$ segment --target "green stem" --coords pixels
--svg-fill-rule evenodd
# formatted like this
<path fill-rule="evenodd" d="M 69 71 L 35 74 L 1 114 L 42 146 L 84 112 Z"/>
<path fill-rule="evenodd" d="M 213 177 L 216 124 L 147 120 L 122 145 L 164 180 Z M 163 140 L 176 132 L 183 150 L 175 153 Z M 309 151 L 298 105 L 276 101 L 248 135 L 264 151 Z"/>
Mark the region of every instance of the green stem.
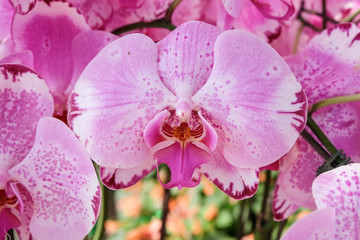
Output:
<path fill-rule="evenodd" d="M 321 13 L 323 21 L 322 22 L 322 28 L 323 30 L 327 28 L 327 21 L 326 6 L 326 0 L 322 0 L 322 15 Z"/>
<path fill-rule="evenodd" d="M 160 233 L 160 240 L 164 240 L 166 236 L 166 228 L 167 218 L 169 211 L 169 202 L 171 197 L 170 193 L 170 189 L 166 189 L 165 187 L 164 194 L 163 204 L 162 213 L 162 223 Z"/>
<path fill-rule="evenodd" d="M 304 139 L 305 140 L 312 146 L 315 151 L 319 153 L 320 156 L 326 160 L 330 158 L 331 156 L 316 140 L 312 137 L 310 133 L 309 133 L 304 129 L 301 133 L 301 135 Z"/>
<path fill-rule="evenodd" d="M 115 29 L 115 30 L 111 32 L 116 35 L 119 35 L 126 32 L 138 29 L 151 28 L 163 28 L 168 29 L 171 31 L 175 29 L 176 28 L 172 23 L 167 21 L 163 18 L 163 19 L 156 20 L 152 22 L 146 23 L 148 22 L 138 22 L 131 24 Z"/>
<path fill-rule="evenodd" d="M 307 125 L 309 126 L 309 127 L 317 137 L 330 154 L 333 155 L 338 151 L 337 149 L 331 142 L 323 132 L 310 115 L 308 115 Z"/>
<path fill-rule="evenodd" d="M 351 102 L 358 101 L 360 101 L 360 93 L 358 94 L 348 95 L 336 97 L 329 98 L 318 102 L 312 105 L 310 109 L 309 115 L 313 114 L 314 112 L 323 107 L 335 104 Z"/>
<path fill-rule="evenodd" d="M 292 51 L 293 54 L 297 53 L 298 47 L 300 40 L 301 34 L 304 28 L 304 24 L 302 22 L 301 25 L 300 25 L 296 34 L 294 45 Z"/>
<path fill-rule="evenodd" d="M 321 13 L 308 9 L 304 9 L 301 11 L 311 14 L 316 15 L 320 17 L 324 17 L 325 16 Z M 339 22 L 333 19 L 326 15 L 326 20 L 332 23 L 336 24 L 340 23 Z"/>
<path fill-rule="evenodd" d="M 165 21 L 170 22 L 171 24 L 172 19 L 172 15 L 176 8 L 181 2 L 183 0 L 174 0 L 168 9 L 165 16 Z"/>
<path fill-rule="evenodd" d="M 320 29 L 315 26 L 311 24 L 302 17 L 302 11 L 303 13 L 306 9 L 304 8 L 305 2 L 306 1 L 302 0 L 301 3 L 300 9 L 298 15 L 297 14 L 297 19 L 302 22 L 303 25 L 308 27 L 312 29 L 317 32 L 321 32 L 321 29 Z"/>
<path fill-rule="evenodd" d="M 277 233 L 276 240 L 280 240 L 282 233 L 282 232 L 284 229 L 287 222 L 287 219 L 284 220 L 279 223 L 279 225 Z"/>
<path fill-rule="evenodd" d="M 343 22 L 352 22 L 360 13 L 360 9 L 352 15 L 342 21 Z"/>

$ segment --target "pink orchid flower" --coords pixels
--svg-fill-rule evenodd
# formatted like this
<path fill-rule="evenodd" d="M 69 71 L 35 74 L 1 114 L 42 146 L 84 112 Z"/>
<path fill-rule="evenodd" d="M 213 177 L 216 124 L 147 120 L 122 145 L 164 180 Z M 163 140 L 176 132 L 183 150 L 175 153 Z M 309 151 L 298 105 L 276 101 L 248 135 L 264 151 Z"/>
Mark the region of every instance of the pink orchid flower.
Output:
<path fill-rule="evenodd" d="M 314 199 L 318 210 L 311 213 L 296 222 L 284 235 L 281 240 L 305 239 L 314 240 L 354 240 L 359 239 L 358 227 L 360 223 L 359 217 L 360 213 L 359 199 L 360 193 L 360 179 L 359 175 L 360 171 L 360 164 L 352 164 L 340 167 L 322 174 L 315 179 L 312 185 Z"/>
<path fill-rule="evenodd" d="M 164 17 L 167 9 L 174 0 L 87 0 L 83 1 L 75 0 L 69 0 L 85 17 L 87 22 L 91 27 L 93 29 L 99 30 L 112 31 L 117 28 L 137 22 L 150 22 Z"/>
<path fill-rule="evenodd" d="M 84 18 L 74 7 L 70 7 L 68 3 L 62 2 L 51 2 L 48 4 L 44 2 L 38 2 L 33 10 L 29 13 L 25 15 L 15 14 L 12 24 L 10 49 L 8 52 L 15 54 L 23 53 L 27 51 L 31 53 L 32 61 L 31 67 L 40 74 L 47 84 L 53 96 L 55 104 L 55 116 L 61 116 L 66 110 L 66 104 L 68 96 L 72 89 L 80 74 L 90 60 L 96 55 L 98 51 L 108 43 L 117 38 L 116 36 L 109 33 L 97 31 L 91 31 Z"/>
<path fill-rule="evenodd" d="M 60 121 L 46 116 L 52 116 L 54 108 L 53 99 L 45 82 L 35 72 L 24 66 L 12 64 L 0 64 L 0 71 L 0 131 L 0 238 L 4 238 L 4 236 L 9 229 L 16 228 L 21 239 L 81 239 L 91 230 L 98 216 L 100 201 L 100 189 L 95 171 L 87 154 L 80 143 L 69 129 Z"/>
<path fill-rule="evenodd" d="M 200 22 L 189 22 L 180 26 L 161 41 L 156 44 L 147 36 L 139 34 L 128 35 L 109 44 L 93 59 L 83 72 L 70 97 L 68 122 L 86 148 L 92 159 L 102 166 L 101 175 L 103 183 L 113 189 L 129 187 L 162 163 L 166 164 L 171 170 L 171 181 L 162 184 L 167 188 L 174 187 L 193 187 L 199 183 L 201 173 L 210 179 L 218 187 L 232 197 L 238 199 L 251 196 L 255 193 L 258 183 L 258 169 L 277 160 L 291 148 L 305 124 L 307 104 L 303 90 L 281 57 L 265 42 L 248 33 L 241 31 L 230 31 L 222 33 L 215 26 Z"/>
<path fill-rule="evenodd" d="M 218 20 L 217 25 L 224 29 L 242 29 L 250 32 L 266 40 L 270 43 L 281 35 L 281 22 L 289 19 L 295 13 L 295 8 L 291 0 L 279 0 L 268 2 L 270 1 L 256 0 L 222 0 L 222 4 L 219 4 Z"/>
<path fill-rule="evenodd" d="M 360 56 L 356 53 L 360 53 L 360 29 L 351 23 L 343 23 L 325 31 L 312 39 L 303 51 L 292 57 L 287 58 L 288 63 L 305 90 L 310 105 L 322 100 L 333 97 L 360 93 L 360 80 Z M 316 175 L 317 168 L 324 163 L 324 159 L 303 139 L 299 138 L 292 150 L 280 160 L 280 169 L 275 191 L 273 208 L 275 219 L 280 220 L 286 218 L 300 206 L 312 209 L 315 208 L 311 187 Z M 335 146 L 342 149 L 355 162 L 360 162 L 360 150 L 359 146 L 360 136 L 360 102 L 349 102 L 349 103 L 333 105 L 319 110 L 312 114 L 313 118 Z"/>

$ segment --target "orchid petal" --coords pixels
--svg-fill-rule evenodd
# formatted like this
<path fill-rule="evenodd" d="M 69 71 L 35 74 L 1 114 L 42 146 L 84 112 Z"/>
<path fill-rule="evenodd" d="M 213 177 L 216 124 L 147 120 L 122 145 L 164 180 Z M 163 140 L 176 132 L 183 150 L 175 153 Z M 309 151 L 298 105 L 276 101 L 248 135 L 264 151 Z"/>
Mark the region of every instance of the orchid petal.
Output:
<path fill-rule="evenodd" d="M 23 14 L 23 15 L 27 13 L 34 8 L 35 4 L 36 4 L 37 0 L 9 0 L 10 3 L 18 14 Z"/>
<path fill-rule="evenodd" d="M 360 223 L 360 214 L 359 210 L 360 204 L 359 198 L 360 194 L 359 180 L 360 164 L 350 164 L 350 165 L 339 167 L 330 171 L 321 174 L 313 181 L 313 194 L 317 208 L 319 209 L 326 208 L 334 208 L 335 210 L 335 234 L 335 239 L 341 240 L 350 239 L 358 239 L 358 227 Z"/>
<path fill-rule="evenodd" d="M 233 21 L 233 25 L 235 29 L 241 29 L 252 33 L 261 38 L 265 40 L 269 43 L 271 43 L 280 36 L 282 29 L 279 21 L 267 18 L 257 9 L 255 5 L 249 3 L 246 10 L 237 18 Z"/>
<path fill-rule="evenodd" d="M 154 117 L 147 125 L 144 130 L 144 137 L 146 144 L 148 148 L 152 148 L 153 147 L 159 143 L 167 140 L 161 132 L 161 129 L 163 124 L 170 115 L 170 112 L 166 110 L 163 110 Z"/>
<path fill-rule="evenodd" d="M 10 35 L 10 31 L 11 23 L 14 13 L 15 13 L 13 8 L 7 0 L 4 0 L 0 1 L 0 40 L 2 40 L 9 36 Z"/>
<path fill-rule="evenodd" d="M 274 220 L 279 221 L 281 221 L 287 218 L 296 211 L 299 207 L 288 200 L 286 194 L 278 184 L 275 187 L 273 201 L 272 209 L 273 211 Z"/>
<path fill-rule="evenodd" d="M 290 228 L 284 235 L 281 239 L 282 240 L 307 239 L 308 240 L 334 240 L 339 238 L 334 238 L 334 234 L 335 216 L 334 209 L 330 208 L 327 208 L 319 210 L 310 213 L 304 217 L 295 222 Z"/>
<path fill-rule="evenodd" d="M 176 142 L 171 145 L 165 148 L 163 148 L 154 153 L 154 157 L 159 165 L 164 163 L 170 168 L 171 174 L 171 180 L 167 183 L 162 185 L 166 188 L 178 187 L 180 189 L 183 187 L 193 187 L 198 185 L 199 181 L 194 180 L 197 176 L 194 177 L 194 173 L 197 167 L 209 161 L 212 156 L 206 151 L 191 142 L 184 143 Z"/>
<path fill-rule="evenodd" d="M 218 7 L 216 16 L 217 14 L 216 26 L 223 30 L 229 30 L 233 29 L 235 20 L 235 18 L 228 14 L 228 13 L 224 7 L 224 6 L 220 4 Z"/>
<path fill-rule="evenodd" d="M 224 192 L 231 197 L 235 199 L 243 199 L 248 198 L 254 195 L 257 190 L 258 185 L 259 181 L 259 172 L 255 169 L 243 169 L 235 167 L 228 163 L 218 149 L 216 149 L 211 160 L 201 166 L 201 172 L 220 189 Z"/>
<path fill-rule="evenodd" d="M 88 64 L 100 51 L 103 48 L 108 44 L 118 38 L 117 36 L 107 32 L 101 31 L 87 31 L 81 33 L 74 37 L 72 44 L 72 54 L 74 65 L 72 76 L 72 80 L 66 92 L 70 92 L 83 71 Z"/>
<path fill-rule="evenodd" d="M 291 16 L 295 13 L 295 8 L 292 2 L 292 0 L 278 0 L 272 1 L 270 4 L 268 1 L 260 0 L 251 0 L 251 1 L 262 14 L 265 17 L 269 19 L 280 20 L 289 20 Z"/>
<path fill-rule="evenodd" d="M 302 52 L 293 57 L 286 59 L 289 65 L 297 78 L 303 86 L 307 94 L 309 105 L 327 98 L 358 93 L 360 92 L 360 88 L 358 80 L 360 77 L 360 72 L 359 68 L 360 62 L 360 58 L 353 52 L 360 52 L 360 29 L 355 24 L 347 23 L 343 23 L 329 29 L 314 37 Z"/>
<path fill-rule="evenodd" d="M 166 38 L 157 43 L 159 56 L 158 57 L 158 65 L 160 77 L 167 88 L 179 97 L 187 97 L 189 98 L 202 87 L 209 77 L 213 63 L 213 54 L 214 44 L 216 39 L 220 33 L 220 30 L 214 26 L 201 22 L 196 22 L 194 21 L 183 24 L 170 33 Z"/>
<path fill-rule="evenodd" d="M 104 185 L 111 189 L 116 190 L 130 187 L 146 176 L 155 169 L 155 163 L 152 155 L 150 154 L 144 161 L 134 168 L 118 169 L 107 168 L 101 167 L 100 174 L 101 172 L 101 179 Z"/>
<path fill-rule="evenodd" d="M 176 98 L 165 87 L 160 80 L 157 70 L 157 49 L 153 41 L 144 35 L 132 34 L 114 41 L 105 47 L 87 66 L 77 83 L 69 101 L 69 123 L 87 150 L 93 160 L 104 167 L 117 168 L 130 168 L 138 166 L 148 155 L 148 148 L 145 143 L 143 132 L 147 124 L 155 115 L 166 107 L 176 102 Z"/>
<path fill-rule="evenodd" d="M 1 132 L 0 137 L 0 186 L 4 187 L 9 179 L 7 171 L 22 160 L 29 152 L 33 144 L 35 137 L 36 126 L 41 117 L 48 116 L 52 116 L 54 107 L 53 99 L 44 81 L 34 72 L 28 68 L 20 65 L 12 64 L 0 64 L 0 128 Z"/>
<path fill-rule="evenodd" d="M 16 228 L 18 234 L 21 240 L 22 239 L 32 239 L 32 237 L 30 231 L 30 224 L 31 218 L 33 214 L 33 209 L 34 203 L 30 194 L 25 187 L 21 184 L 17 182 L 15 183 L 11 183 L 11 186 L 13 190 L 19 201 L 20 211 L 14 211 L 16 217 L 20 220 L 21 224 L 20 226 Z"/>
<path fill-rule="evenodd" d="M 71 42 L 76 35 L 81 32 L 90 29 L 86 23 L 84 17 L 78 13 L 76 9 L 63 2 L 50 2 L 49 5 L 44 2 L 38 2 L 33 10 L 29 13 L 25 15 L 15 15 L 12 27 L 12 39 L 15 45 L 16 51 L 28 50 L 32 51 L 34 58 L 34 68 L 42 77 L 47 83 L 55 99 L 55 102 L 61 106 L 66 102 L 67 98 L 64 92 L 70 83 L 72 75 L 72 69 Z"/>
<path fill-rule="evenodd" d="M 42 118 L 39 122 L 37 129 L 35 142 L 33 147 L 30 152 L 24 160 L 13 168 L 9 170 L 11 176 L 25 186 L 30 193 L 34 203 L 34 212 L 30 222 L 30 231 L 35 239 L 82 239 L 91 229 L 94 225 L 99 212 L 100 198 L 100 188 L 93 165 L 81 144 L 63 122 L 53 118 Z"/>
<path fill-rule="evenodd" d="M 284 156 L 280 159 L 280 169 L 277 181 L 277 185 L 281 190 L 285 196 L 286 199 L 293 204 L 310 209 L 317 209 L 313 199 L 311 186 L 316 176 L 316 172 L 319 166 L 323 164 L 324 160 L 303 138 L 299 138 L 294 147 Z"/>
<path fill-rule="evenodd" d="M 239 16 L 244 6 L 244 1 L 242 0 L 222 0 L 223 5 L 228 13 L 233 17 L 236 18 Z"/>
<path fill-rule="evenodd" d="M 29 68 L 33 69 L 33 55 L 31 51 L 27 50 L 25 50 L 25 51 L 13 53 L 1 59 L 0 62 L 2 64 L 17 64 L 25 66 Z"/>
<path fill-rule="evenodd" d="M 204 144 L 212 151 L 213 151 L 216 149 L 218 141 L 218 137 L 217 133 L 214 129 L 209 123 L 202 115 L 200 112 L 198 114 L 204 128 L 205 135 L 203 137 L 200 142 Z"/>
<path fill-rule="evenodd" d="M 235 166 L 243 168 L 258 168 L 269 164 L 277 160 L 290 149 L 305 126 L 307 109 L 306 98 L 301 87 L 282 58 L 268 45 L 263 41 L 243 31 L 227 31 L 219 36 L 215 44 L 215 52 L 214 67 L 208 81 L 192 98 L 194 102 L 212 114 L 220 123 L 225 133 L 224 142 L 224 156 L 228 162 Z"/>

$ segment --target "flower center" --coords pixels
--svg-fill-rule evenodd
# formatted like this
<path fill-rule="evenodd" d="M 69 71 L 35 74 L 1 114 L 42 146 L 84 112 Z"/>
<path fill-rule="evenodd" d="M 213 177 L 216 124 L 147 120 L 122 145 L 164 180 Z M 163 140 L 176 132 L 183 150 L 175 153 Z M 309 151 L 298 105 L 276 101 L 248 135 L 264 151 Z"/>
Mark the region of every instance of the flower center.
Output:
<path fill-rule="evenodd" d="M 188 124 L 184 122 L 182 122 L 179 127 L 175 127 L 173 135 L 181 141 L 185 141 L 186 139 L 190 138 L 191 134 L 191 129 L 190 129 Z"/>

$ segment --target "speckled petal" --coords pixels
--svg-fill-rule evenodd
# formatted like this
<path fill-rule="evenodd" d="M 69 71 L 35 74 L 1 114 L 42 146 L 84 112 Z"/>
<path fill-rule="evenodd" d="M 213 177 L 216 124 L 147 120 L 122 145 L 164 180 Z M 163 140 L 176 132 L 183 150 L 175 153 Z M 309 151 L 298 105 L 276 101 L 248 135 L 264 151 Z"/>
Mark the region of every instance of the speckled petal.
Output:
<path fill-rule="evenodd" d="M 335 216 L 334 209 L 330 208 L 324 208 L 326 209 L 317 210 L 296 221 L 285 233 L 281 239 L 282 240 L 296 240 L 300 239 L 313 240 L 332 240 L 339 239 L 334 237 L 335 220 Z"/>
<path fill-rule="evenodd" d="M 75 36 L 72 42 L 72 52 L 73 62 L 74 66 L 72 76 L 72 80 L 66 92 L 71 92 L 75 84 L 79 78 L 81 74 L 87 65 L 100 51 L 103 48 L 108 44 L 118 38 L 118 36 L 107 32 L 101 31 L 87 31 L 79 34 Z"/>
<path fill-rule="evenodd" d="M 212 159 L 207 163 L 203 164 L 200 168 L 201 172 L 220 189 L 231 197 L 235 199 L 243 199 L 248 198 L 254 195 L 257 190 L 258 185 L 259 181 L 259 172 L 254 169 L 244 169 L 235 167 L 228 163 L 224 158 L 219 149 L 215 149 Z"/>
<path fill-rule="evenodd" d="M 48 4 L 44 2 L 38 2 L 32 11 L 25 15 L 15 15 L 12 26 L 12 38 L 16 51 L 31 50 L 34 57 L 34 68 L 42 77 L 47 83 L 55 99 L 55 103 L 60 105 L 64 104 L 68 97 L 63 94 L 71 80 L 73 68 L 73 63 L 71 53 L 71 44 L 74 37 L 82 31 L 91 29 L 87 24 L 83 16 L 79 14 L 75 8 L 69 6 L 69 4 L 64 2 L 55 2 L 53 1 Z"/>
<path fill-rule="evenodd" d="M 21 183 L 30 193 L 34 203 L 34 212 L 30 222 L 30 231 L 35 239 L 82 239 L 91 229 L 94 225 L 99 212 L 100 200 L 101 193 L 94 167 L 90 159 L 80 143 L 74 135 L 63 122 L 53 118 L 43 118 L 39 121 L 34 145 L 30 152 L 24 160 L 8 171 L 12 177 Z"/>
<path fill-rule="evenodd" d="M 222 0 L 223 5 L 228 13 L 233 17 L 236 18 L 240 15 L 242 9 L 245 1 L 241 0 Z"/>
<path fill-rule="evenodd" d="M 192 21 L 181 25 L 173 31 L 165 38 L 158 43 L 157 42 L 159 56 L 158 57 L 158 65 L 160 77 L 166 86 L 175 94 L 179 97 L 190 97 L 202 87 L 209 77 L 213 64 L 213 58 L 214 44 L 217 37 L 220 33 L 220 30 L 214 26 L 201 22 Z"/>
<path fill-rule="evenodd" d="M 159 112 L 167 106 L 176 102 L 176 97 L 162 84 L 157 71 L 157 48 L 153 41 L 144 35 L 132 34 L 114 41 L 105 47 L 90 63 L 86 68 L 77 83 L 69 101 L 69 123 L 87 150 L 92 159 L 104 167 L 117 168 L 130 168 L 138 166 L 148 156 L 148 148 L 145 143 L 143 132 L 147 124 Z"/>
<path fill-rule="evenodd" d="M 30 150 L 34 142 L 37 123 L 41 117 L 48 116 L 52 116 L 54 107 L 53 100 L 45 82 L 34 72 L 28 68 L 20 65 L 10 64 L 0 64 L 0 154 L 0 187 L 6 186 L 6 182 L 10 179 L 6 171 L 22 160 L 23 160 Z"/>
<path fill-rule="evenodd" d="M 24 14 L 28 13 L 31 9 L 33 9 L 37 1 L 38 0 L 8 0 L 18 14 Z"/>
<path fill-rule="evenodd" d="M 355 24 L 347 23 L 343 23 L 324 31 L 320 34 L 311 39 L 311 40 L 304 50 L 295 56 L 287 59 L 289 65 L 297 78 L 301 83 L 305 89 L 309 104 L 313 104 L 326 98 L 358 93 L 360 92 L 360 87 L 358 79 L 360 78 L 360 57 L 355 53 L 360 52 L 360 30 Z"/>
<path fill-rule="evenodd" d="M 111 189 L 116 190 L 126 188 L 131 186 L 135 184 L 140 180 L 146 176 L 156 168 L 155 163 L 152 154 L 148 154 L 150 155 L 141 163 L 137 166 L 133 168 L 120 169 L 120 168 L 116 169 L 108 168 L 101 167 L 101 179 L 104 185 Z"/>
<path fill-rule="evenodd" d="M 281 187 L 280 187 L 278 183 L 275 187 L 274 192 L 272 208 L 274 219 L 274 220 L 279 221 L 281 221 L 287 218 L 296 211 L 299 207 L 293 203 L 288 200 L 286 194 Z"/>
<path fill-rule="evenodd" d="M 335 239 L 340 240 L 355 239 L 359 239 L 360 211 L 360 203 L 359 199 L 360 193 L 360 164 L 355 163 L 337 168 L 319 175 L 313 182 L 313 194 L 317 208 L 319 209 L 326 208 L 335 208 Z"/>
<path fill-rule="evenodd" d="M 315 203 L 313 199 L 311 186 L 316 176 L 316 172 L 318 167 L 323 164 L 324 160 L 302 137 L 300 137 L 293 148 L 284 156 L 280 159 L 280 168 L 277 180 L 277 187 L 281 188 L 285 198 L 291 203 L 305 208 L 316 209 Z"/>
<path fill-rule="evenodd" d="M 284 61 L 268 44 L 252 35 L 238 30 L 224 32 L 219 36 L 215 44 L 215 54 L 214 65 L 211 75 L 206 83 L 192 98 L 194 102 L 209 112 L 221 125 L 225 133 L 223 154 L 226 160 L 234 166 L 242 168 L 258 168 L 272 163 L 288 152 L 305 126 L 307 106 L 306 98 L 300 84 L 297 81 Z"/>

